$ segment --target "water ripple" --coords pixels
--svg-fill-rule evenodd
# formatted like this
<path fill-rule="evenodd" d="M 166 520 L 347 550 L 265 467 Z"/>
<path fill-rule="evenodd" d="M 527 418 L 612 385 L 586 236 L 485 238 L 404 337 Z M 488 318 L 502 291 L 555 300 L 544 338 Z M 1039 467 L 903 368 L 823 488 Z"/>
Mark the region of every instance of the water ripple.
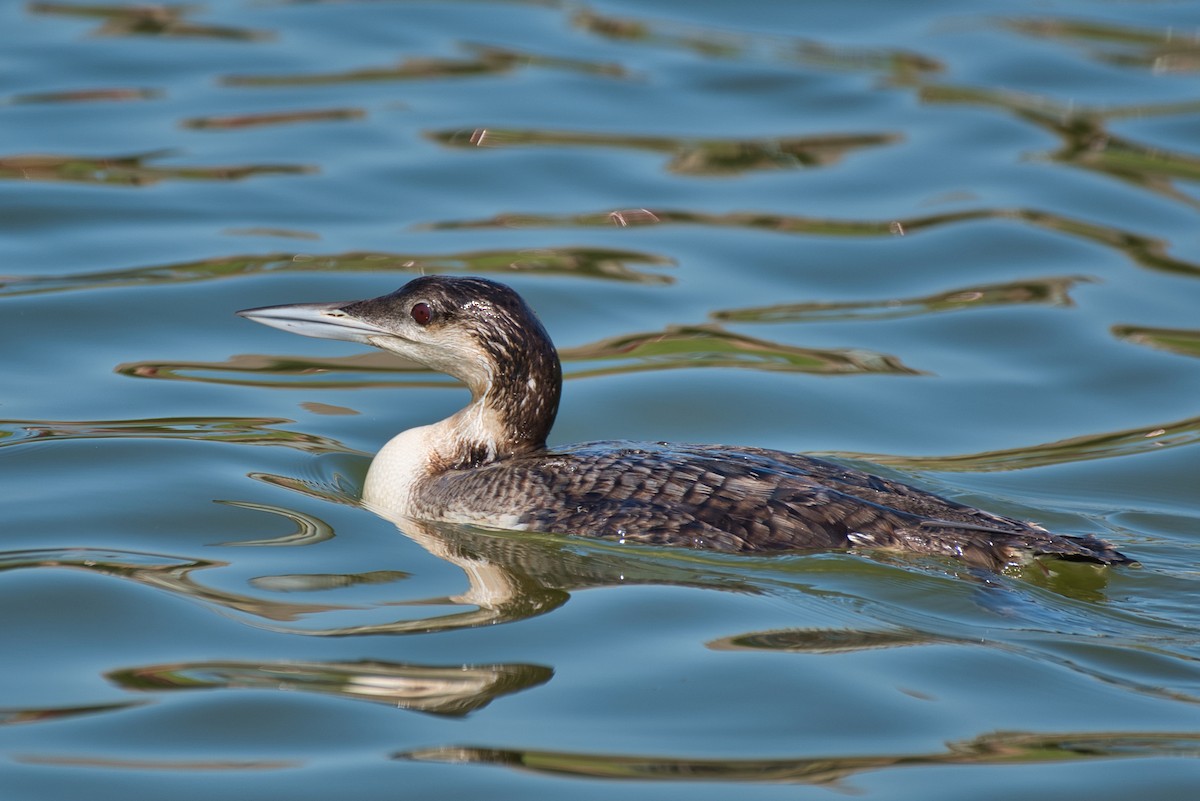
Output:
<path fill-rule="evenodd" d="M 210 25 L 191 22 L 186 18 L 197 10 L 197 6 L 179 5 L 100 5 L 48 2 L 32 2 L 26 7 L 31 13 L 102 20 L 102 24 L 91 32 L 96 36 L 152 36 L 217 39 L 248 42 L 274 39 L 273 32 L 228 26 Z"/>
<path fill-rule="evenodd" d="M 439 221 L 415 225 L 414 230 L 513 229 L 582 227 L 591 228 L 617 225 L 622 228 L 645 225 L 697 225 L 712 228 L 748 229 L 774 233 L 845 237 L 872 237 L 901 236 L 939 227 L 981 220 L 1011 220 L 1027 223 L 1036 227 L 1077 237 L 1118 251 L 1140 266 L 1159 271 L 1200 278 L 1200 264 L 1167 255 L 1167 242 L 1136 233 L 1038 210 L 1016 208 L 1012 209 L 977 209 L 893 220 L 861 221 L 818 218 L 760 212 L 732 212 L 720 214 L 668 209 L 647 209 L 606 211 L 575 214 L 500 214 L 484 219 Z"/>
<path fill-rule="evenodd" d="M 893 144 L 902 138 L 897 134 L 856 134 L 756 139 L 712 139 L 526 129 L 478 128 L 471 131 L 456 129 L 426 132 L 427 137 L 443 145 L 460 148 L 495 148 L 525 146 L 604 147 L 669 154 L 670 158 L 667 168 L 672 173 L 697 176 L 717 176 L 743 173 L 755 170 L 810 168 L 836 164 L 848 154 L 860 149 Z"/>
<path fill-rule="evenodd" d="M 933 753 L 830 756 L 789 759 L 695 759 L 658 756 L 599 754 L 459 746 L 420 749 L 394 754 L 396 759 L 455 764 L 479 764 L 513 768 L 550 775 L 639 781 L 772 782 L 831 784 L 866 771 L 902 767 L 941 765 L 1025 765 L 1064 762 L 1165 757 L 1194 759 L 1200 757 L 1200 735 L 1187 732 L 996 732 L 947 744 L 946 751 Z"/>
<path fill-rule="evenodd" d="M 1164 449 L 1192 445 L 1200 442 L 1200 416 L 1183 420 L 1068 438 L 1051 442 L 1016 448 L 948 456 L 903 456 L 842 452 L 837 452 L 832 455 L 912 470 L 948 472 L 990 472 L 1014 470 L 1136 455 Z"/>
<path fill-rule="evenodd" d="M 433 714 L 460 717 L 487 706 L 497 697 L 522 691 L 545 683 L 553 676 L 553 669 L 533 664 L 506 664 L 431 666 L 363 660 L 351 662 L 258 661 L 254 662 L 188 662 L 121 669 L 108 672 L 107 678 L 125 689 L 150 692 L 220 688 L 243 688 L 309 692 L 371 702 Z"/>
<path fill-rule="evenodd" d="M 147 162 L 172 155 L 173 151 L 164 150 L 123 156 L 40 155 L 19 155 L 0 157 L 0 180 L 11 180 L 116 185 L 137 187 L 153 185 L 166 180 L 199 181 L 234 181 L 261 175 L 297 175 L 317 172 L 314 166 L 291 164 L 263 164 L 220 166 L 190 166 L 170 167 L 149 165 Z"/>
<path fill-rule="evenodd" d="M 207 441 L 255 445 L 281 445 L 315 453 L 353 453 L 350 449 L 331 439 L 311 434 L 282 430 L 272 427 L 293 422 L 282 418 L 239 418 L 233 417 L 181 418 L 73 421 L 33 420 L 0 420 L 0 448 L 22 445 L 63 441 L 120 438 Z"/>
<path fill-rule="evenodd" d="M 223 256 L 195 261 L 86 273 L 0 277 L 0 297 L 133 286 L 170 285 L 268 273 L 341 272 L 376 272 L 421 274 L 461 271 L 477 274 L 510 273 L 573 276 L 615 281 L 649 284 L 671 284 L 675 279 L 660 273 L 636 269 L 635 265 L 666 267 L 675 264 L 671 258 L 651 253 L 599 247 L 558 247 L 471 251 L 443 254 L 407 254 L 365 251 L 324 254 L 293 252 Z"/>
<path fill-rule="evenodd" d="M 920 297 L 848 302 L 808 302 L 712 311 L 710 316 L 721 321 L 756 323 L 787 323 L 860 320 L 893 320 L 945 312 L 1028 304 L 1042 304 L 1061 307 L 1074 305 L 1069 293 L 1076 284 L 1096 280 L 1085 276 L 1036 278 L 993 284 L 976 285 Z"/>

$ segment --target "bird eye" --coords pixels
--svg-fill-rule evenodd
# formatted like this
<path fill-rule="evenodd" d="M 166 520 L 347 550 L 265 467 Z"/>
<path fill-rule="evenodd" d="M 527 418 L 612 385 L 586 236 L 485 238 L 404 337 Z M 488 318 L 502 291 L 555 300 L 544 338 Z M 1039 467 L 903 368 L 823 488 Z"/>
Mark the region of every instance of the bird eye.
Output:
<path fill-rule="evenodd" d="M 433 314 L 432 308 L 426 303 L 416 303 L 411 309 L 410 312 L 411 317 L 418 325 L 425 326 L 432 320 Z"/>

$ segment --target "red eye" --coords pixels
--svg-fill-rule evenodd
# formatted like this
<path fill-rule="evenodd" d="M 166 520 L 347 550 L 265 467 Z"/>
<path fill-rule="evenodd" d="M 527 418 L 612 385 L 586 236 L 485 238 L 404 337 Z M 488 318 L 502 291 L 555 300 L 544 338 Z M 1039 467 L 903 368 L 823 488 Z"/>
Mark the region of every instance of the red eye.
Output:
<path fill-rule="evenodd" d="M 410 313 L 412 318 L 418 325 L 425 326 L 430 322 L 433 316 L 433 309 L 427 304 L 422 302 L 416 304 L 411 308 Z"/>

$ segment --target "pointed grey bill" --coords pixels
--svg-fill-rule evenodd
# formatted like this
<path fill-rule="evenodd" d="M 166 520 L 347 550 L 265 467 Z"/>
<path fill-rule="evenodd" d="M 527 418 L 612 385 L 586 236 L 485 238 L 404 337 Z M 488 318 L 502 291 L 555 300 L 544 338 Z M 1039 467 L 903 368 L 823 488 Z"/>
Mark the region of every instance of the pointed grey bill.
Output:
<path fill-rule="evenodd" d="M 353 302 L 334 302 L 330 303 L 309 303 L 261 307 L 237 311 L 237 315 L 268 326 L 311 337 L 350 341 L 365 344 L 371 344 L 369 337 L 389 336 L 389 332 L 346 313 L 343 309 Z"/>

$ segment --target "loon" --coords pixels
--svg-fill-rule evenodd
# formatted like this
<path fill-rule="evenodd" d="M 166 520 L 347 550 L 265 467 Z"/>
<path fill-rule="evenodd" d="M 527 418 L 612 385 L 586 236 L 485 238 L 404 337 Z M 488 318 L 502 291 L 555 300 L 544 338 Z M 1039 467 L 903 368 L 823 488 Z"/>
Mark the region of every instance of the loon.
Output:
<path fill-rule="evenodd" d="M 561 364 L 553 343 L 531 308 L 509 286 L 476 277 L 423 276 L 382 297 L 352 302 L 308 303 L 247 309 L 236 313 L 256 322 L 308 336 L 358 342 L 389 351 L 463 381 L 472 393 L 469 405 L 440 422 L 407 430 L 391 439 L 372 460 L 362 493 L 366 505 L 384 515 L 417 521 L 463 523 L 635 543 L 756 553 L 842 549 L 876 549 L 957 557 L 970 565 L 998 569 L 1041 555 L 1105 565 L 1134 562 L 1093 535 L 1059 536 L 1033 523 L 991 514 L 899 482 L 818 458 L 762 448 L 619 441 L 603 441 L 550 449 L 545 443 L 557 414 L 562 382 Z"/>

